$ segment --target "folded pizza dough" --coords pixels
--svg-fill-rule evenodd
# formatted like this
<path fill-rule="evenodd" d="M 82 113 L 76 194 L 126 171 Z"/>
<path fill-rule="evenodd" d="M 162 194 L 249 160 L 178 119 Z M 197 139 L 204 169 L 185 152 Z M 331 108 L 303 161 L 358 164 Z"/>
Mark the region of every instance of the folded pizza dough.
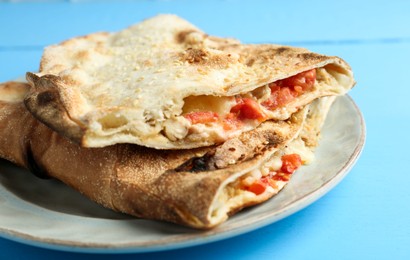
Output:
<path fill-rule="evenodd" d="M 319 132 L 330 105 L 333 101 L 332 97 L 319 99 L 301 109 L 286 120 L 280 121 L 265 121 L 255 128 L 219 145 L 186 150 L 159 150 L 133 144 L 118 144 L 101 148 L 84 148 L 55 132 L 34 118 L 24 106 L 23 99 L 31 87 L 25 83 L 10 82 L 0 85 L 0 157 L 15 163 L 28 169 L 38 176 L 56 178 L 77 190 L 92 200 L 108 208 L 142 218 L 166 221 L 201 229 L 211 228 L 227 220 L 229 216 L 241 209 L 265 201 L 280 191 L 289 180 L 292 174 L 301 164 L 310 162 L 313 158 L 313 149 L 316 145 Z"/>
<path fill-rule="evenodd" d="M 38 74 L 28 73 L 27 78 L 33 88 L 24 102 L 34 116 L 51 128 L 85 147 L 101 147 L 119 143 L 132 143 L 159 149 L 181 149 L 203 147 L 220 143 L 254 129 L 267 120 L 286 120 L 301 107 L 320 97 L 344 94 L 355 84 L 350 66 L 341 59 L 313 53 L 305 49 L 269 44 L 242 44 L 237 40 L 210 36 L 188 22 L 174 15 L 160 15 L 115 33 L 96 33 L 71 39 L 45 49 Z"/>

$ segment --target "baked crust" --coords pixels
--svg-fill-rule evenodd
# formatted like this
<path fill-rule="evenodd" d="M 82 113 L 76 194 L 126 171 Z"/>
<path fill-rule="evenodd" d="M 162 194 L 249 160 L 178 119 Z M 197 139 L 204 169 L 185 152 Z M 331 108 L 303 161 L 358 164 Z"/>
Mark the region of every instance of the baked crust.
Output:
<path fill-rule="evenodd" d="M 164 134 L 168 120 L 173 120 L 181 115 L 186 98 L 200 96 L 231 97 L 248 93 L 269 83 L 315 68 L 322 68 L 324 73 L 314 90 L 299 97 L 282 109 L 277 109 L 269 118 L 275 120 L 285 120 L 300 108 L 317 98 L 330 95 L 342 95 L 354 85 L 352 73 L 348 64 L 339 58 L 313 53 L 305 49 L 269 44 L 243 44 L 233 39 L 210 36 L 186 21 L 174 15 L 159 15 L 116 33 L 97 33 L 71 39 L 56 45 L 47 47 L 43 55 L 39 74 L 27 73 L 27 79 L 33 87 L 26 100 L 27 107 L 35 117 L 53 129 L 85 147 L 100 147 L 118 143 L 133 143 L 159 149 L 186 149 L 213 145 L 219 143 L 250 129 L 240 129 L 230 136 L 206 136 L 189 139 L 189 136 L 173 139 Z"/>

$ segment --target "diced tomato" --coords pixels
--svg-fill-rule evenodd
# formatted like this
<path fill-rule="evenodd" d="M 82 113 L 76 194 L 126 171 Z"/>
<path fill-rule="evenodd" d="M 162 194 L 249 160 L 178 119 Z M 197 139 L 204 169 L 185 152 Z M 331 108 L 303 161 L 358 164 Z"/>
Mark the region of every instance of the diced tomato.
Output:
<path fill-rule="evenodd" d="M 282 163 L 281 171 L 284 173 L 288 173 L 291 174 L 302 165 L 302 161 L 300 156 L 297 154 L 286 154 L 288 155 L 284 155 L 281 157 Z"/>
<path fill-rule="evenodd" d="M 202 123 L 202 124 L 214 122 L 218 121 L 219 116 L 218 115 L 217 113 L 209 111 L 199 111 L 197 112 L 193 112 L 185 114 L 184 117 L 189 120 L 192 124 L 195 124 Z"/>
<path fill-rule="evenodd" d="M 296 95 L 294 94 L 296 93 L 292 92 L 290 88 L 286 87 L 282 87 L 274 94 L 277 94 L 276 99 L 277 102 L 279 106 L 282 106 L 288 103 L 294 99 Z"/>
<path fill-rule="evenodd" d="M 264 118 L 264 116 L 260 106 L 257 102 L 252 99 L 246 98 L 242 100 L 244 103 L 241 109 L 241 111 L 240 116 L 245 118 L 248 119 L 256 119 L 260 120 Z"/>
<path fill-rule="evenodd" d="M 242 121 L 238 119 L 237 114 L 233 113 L 230 113 L 224 118 L 223 122 L 223 126 L 224 130 L 229 131 L 229 130 L 233 130 L 237 129 L 241 127 L 243 123 Z"/>
<path fill-rule="evenodd" d="M 244 188 L 249 191 L 253 192 L 254 194 L 259 195 L 263 193 L 267 189 L 268 185 L 275 189 L 277 188 L 276 181 L 282 181 L 286 182 L 290 180 L 292 173 L 302 165 L 301 157 L 297 154 L 288 154 L 281 157 L 282 162 L 282 166 L 280 172 L 272 172 L 268 175 L 263 177 L 260 179 L 255 181 L 249 186 L 249 184 L 245 184 Z"/>
<path fill-rule="evenodd" d="M 276 174 L 272 176 L 272 180 L 279 181 L 285 181 L 283 182 L 289 181 L 290 177 L 291 174 L 287 173 L 280 172 L 276 173 Z"/>
<path fill-rule="evenodd" d="M 247 188 L 247 190 L 252 192 L 257 195 L 259 195 L 263 193 L 266 189 L 268 184 L 267 181 L 257 180 Z"/>
<path fill-rule="evenodd" d="M 316 71 L 317 70 L 313 69 L 308 71 L 302 72 L 298 74 L 288 78 L 271 83 L 269 86 L 271 90 L 271 96 L 267 100 L 262 103 L 263 106 L 271 110 L 281 107 L 287 104 L 301 94 L 311 89 L 315 83 L 316 77 Z"/>
<path fill-rule="evenodd" d="M 237 98 L 237 104 L 231 108 L 231 113 L 234 113 L 238 115 L 238 118 L 243 119 L 256 119 L 262 121 L 265 117 L 260 106 L 255 100 L 248 98 Z"/>
<path fill-rule="evenodd" d="M 262 105 L 271 110 L 281 107 L 285 105 L 294 99 L 298 95 L 288 87 L 282 87 L 275 85 L 271 87 L 271 94 L 270 98 L 262 103 Z"/>
<path fill-rule="evenodd" d="M 237 97 L 236 101 L 237 101 L 236 105 L 235 105 L 231 108 L 230 113 L 238 115 L 240 112 L 243 105 L 243 101 L 242 99 L 238 99 Z"/>
<path fill-rule="evenodd" d="M 300 86 L 303 90 L 304 91 L 310 90 L 313 86 L 315 82 L 316 78 L 316 71 L 317 70 L 313 69 L 311 70 L 305 71 L 291 77 L 282 80 L 282 86 L 286 86 L 294 88 L 296 86 Z"/>

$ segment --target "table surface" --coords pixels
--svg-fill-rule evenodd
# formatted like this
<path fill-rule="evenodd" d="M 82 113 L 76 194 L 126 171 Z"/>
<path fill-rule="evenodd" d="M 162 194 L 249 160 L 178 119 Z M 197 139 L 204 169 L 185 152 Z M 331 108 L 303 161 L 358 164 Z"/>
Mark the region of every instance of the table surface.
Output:
<path fill-rule="evenodd" d="M 175 13 L 194 23 L 209 34 L 234 37 L 246 43 L 275 43 L 306 47 L 313 51 L 342 57 L 352 66 L 358 83 L 350 93 L 364 115 L 367 128 L 366 145 L 360 158 L 346 178 L 325 196 L 310 206 L 280 221 L 248 233 L 208 244 L 160 252 L 117 255 L 106 255 L 65 252 L 32 246 L 0 238 L 0 259 L 43 259 L 47 257 L 62 259 L 109 259 L 113 258 L 136 259 L 148 259 L 157 258 L 178 259 L 189 256 L 195 259 L 223 258 L 252 259 L 410 259 L 410 194 L 409 190 L 410 172 L 407 168 L 410 124 L 409 80 L 410 68 L 410 1 L 319 1 L 237 1 L 233 0 L 191 1 L 126 1 L 16 1 L 0 3 L 0 82 L 21 76 L 27 71 L 36 71 L 44 46 L 75 36 L 98 31 L 115 31 L 159 13 Z"/>

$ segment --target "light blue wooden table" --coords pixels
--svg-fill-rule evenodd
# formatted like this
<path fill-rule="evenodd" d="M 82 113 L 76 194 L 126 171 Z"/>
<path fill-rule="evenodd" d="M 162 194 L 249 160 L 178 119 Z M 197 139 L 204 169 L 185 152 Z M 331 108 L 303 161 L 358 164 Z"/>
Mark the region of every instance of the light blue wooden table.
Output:
<path fill-rule="evenodd" d="M 27 71 L 36 71 L 43 47 L 71 37 L 98 31 L 115 31 L 158 13 L 175 13 L 190 21 L 210 34 L 235 37 L 246 43 L 259 43 L 266 42 L 302 46 L 321 53 L 340 56 L 350 63 L 355 73 L 357 84 L 350 94 L 361 109 L 367 124 L 367 142 L 361 157 L 349 174 L 339 185 L 321 199 L 305 209 L 280 221 L 248 233 L 220 241 L 181 249 L 151 253 L 116 255 L 87 254 L 50 250 L 0 238 L 0 259 L 151 259 L 155 258 L 178 259 L 288 259 L 410 259 L 410 181 L 409 158 L 410 136 L 410 1 L 305 1 L 257 1 L 214 0 L 210 1 L 73 1 L 44 1 L 40 3 L 0 2 L 0 82 L 20 77 Z"/>

